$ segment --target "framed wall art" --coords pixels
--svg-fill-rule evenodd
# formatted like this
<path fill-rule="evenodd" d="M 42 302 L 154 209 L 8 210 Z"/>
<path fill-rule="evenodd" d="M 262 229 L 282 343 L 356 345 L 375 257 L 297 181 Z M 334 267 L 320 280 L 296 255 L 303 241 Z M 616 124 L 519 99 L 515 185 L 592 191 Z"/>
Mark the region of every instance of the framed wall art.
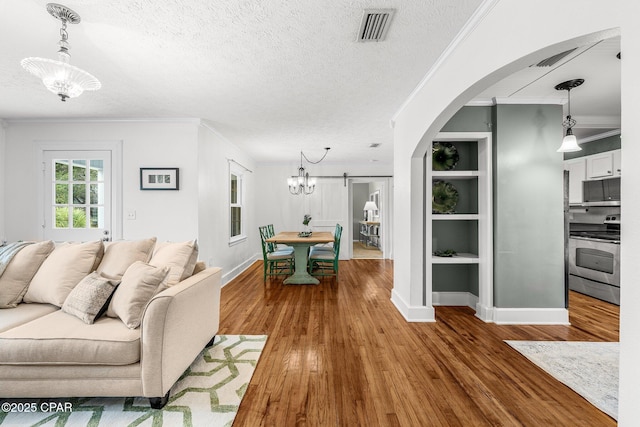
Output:
<path fill-rule="evenodd" d="M 140 168 L 140 190 L 179 190 L 179 168 Z"/>

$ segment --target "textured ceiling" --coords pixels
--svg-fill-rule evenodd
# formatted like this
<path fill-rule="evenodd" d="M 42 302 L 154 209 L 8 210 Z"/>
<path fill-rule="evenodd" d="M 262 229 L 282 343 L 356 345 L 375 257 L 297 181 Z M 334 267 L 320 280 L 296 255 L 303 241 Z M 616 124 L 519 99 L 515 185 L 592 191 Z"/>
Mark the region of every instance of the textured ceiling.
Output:
<path fill-rule="evenodd" d="M 0 59 L 0 119 L 42 118 L 206 118 L 224 137 L 248 152 L 257 161 L 296 161 L 300 150 L 322 154 L 322 147 L 333 147 L 326 162 L 392 161 L 392 130 L 389 123 L 394 114 L 482 1 L 476 0 L 388 0 L 383 3 L 365 0 L 215 0 L 76 0 L 63 3 L 82 16 L 81 24 L 68 26 L 71 63 L 90 72 L 101 80 L 103 88 L 63 103 L 20 67 L 19 60 L 30 55 L 56 59 L 59 23 L 48 14 L 43 0 L 0 0 L 0 36 L 3 41 L 3 53 Z M 355 42 L 363 10 L 372 6 L 397 9 L 385 41 L 377 43 Z M 382 144 L 375 150 L 368 147 L 372 143 Z"/>

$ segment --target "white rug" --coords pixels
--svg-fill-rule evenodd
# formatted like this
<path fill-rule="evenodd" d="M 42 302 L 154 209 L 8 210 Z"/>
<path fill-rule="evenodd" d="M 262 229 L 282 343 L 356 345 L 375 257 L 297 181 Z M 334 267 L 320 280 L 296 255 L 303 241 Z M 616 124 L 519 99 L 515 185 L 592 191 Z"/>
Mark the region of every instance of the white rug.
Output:
<path fill-rule="evenodd" d="M 585 398 L 589 402 L 608 415 L 617 420 L 618 406 L 618 390 L 619 342 L 568 342 L 546 341 L 504 341 L 538 366 Z"/>
<path fill-rule="evenodd" d="M 172 388 L 169 403 L 161 410 L 150 409 L 148 398 L 79 398 L 57 399 L 1 399 L 0 426 L 49 426 L 53 427 L 84 426 L 98 427 L 143 426 L 157 427 L 192 426 L 231 426 L 268 336 L 234 335 L 221 335 L 216 338 L 213 346 L 205 349 Z M 59 410 L 40 411 L 41 408 L 54 409 L 50 402 L 60 402 Z M 6 412 L 7 404 L 12 405 L 14 409 L 22 412 Z M 37 408 L 38 412 L 24 412 L 33 407 Z"/>

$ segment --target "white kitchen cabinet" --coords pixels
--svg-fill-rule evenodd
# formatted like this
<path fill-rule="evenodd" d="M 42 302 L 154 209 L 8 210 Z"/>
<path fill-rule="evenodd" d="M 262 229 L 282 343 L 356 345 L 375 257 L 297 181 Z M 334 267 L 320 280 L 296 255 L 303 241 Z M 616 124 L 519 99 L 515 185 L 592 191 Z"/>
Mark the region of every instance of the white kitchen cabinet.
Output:
<path fill-rule="evenodd" d="M 621 176 L 621 150 L 616 150 L 612 152 L 613 158 L 613 172 L 614 176 Z"/>
<path fill-rule="evenodd" d="M 569 171 L 569 204 L 582 203 L 583 201 L 583 186 L 582 182 L 586 179 L 587 173 L 586 158 L 582 157 L 583 158 L 578 158 L 564 161 L 564 169 Z"/>
<path fill-rule="evenodd" d="M 614 175 L 613 154 L 610 150 L 609 152 L 600 153 L 595 155 L 588 156 L 586 157 L 587 175 L 587 179 L 599 178 L 612 176 Z"/>

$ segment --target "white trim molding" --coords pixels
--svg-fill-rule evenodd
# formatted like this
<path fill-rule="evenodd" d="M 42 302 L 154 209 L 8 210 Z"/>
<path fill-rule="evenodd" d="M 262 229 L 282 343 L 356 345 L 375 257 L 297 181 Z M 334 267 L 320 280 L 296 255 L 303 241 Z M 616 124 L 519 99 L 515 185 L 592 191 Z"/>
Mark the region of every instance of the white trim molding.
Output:
<path fill-rule="evenodd" d="M 502 325 L 516 325 L 520 324 L 537 325 L 570 325 L 569 318 L 569 313 L 567 309 L 563 308 L 496 308 L 493 309 L 493 319 L 494 323 Z"/>
<path fill-rule="evenodd" d="M 432 302 L 434 306 L 464 306 L 469 307 L 475 310 L 479 301 L 479 297 L 469 292 L 432 292 Z"/>
<path fill-rule="evenodd" d="M 243 272 L 247 269 L 256 261 L 262 259 L 262 256 L 257 254 L 246 260 L 235 267 L 222 276 L 222 286 L 224 286 L 237 277 Z M 210 268 L 213 265 L 209 265 Z"/>
<path fill-rule="evenodd" d="M 406 107 L 407 105 L 411 103 L 416 96 L 442 65 L 462 41 L 468 37 L 478 25 L 489 13 L 500 0 L 484 0 L 466 23 L 436 61 L 416 87 L 405 101 L 391 118 L 391 127 L 393 128 L 398 117 Z"/>
<path fill-rule="evenodd" d="M 400 296 L 395 290 L 392 290 L 391 301 L 403 317 L 409 322 L 435 322 L 435 311 L 433 307 L 425 306 L 409 306 Z"/>
<path fill-rule="evenodd" d="M 613 136 L 620 135 L 621 133 L 621 129 L 616 129 L 614 130 L 605 132 L 587 137 L 579 139 L 578 140 L 578 144 L 586 143 L 602 139 Z"/>

